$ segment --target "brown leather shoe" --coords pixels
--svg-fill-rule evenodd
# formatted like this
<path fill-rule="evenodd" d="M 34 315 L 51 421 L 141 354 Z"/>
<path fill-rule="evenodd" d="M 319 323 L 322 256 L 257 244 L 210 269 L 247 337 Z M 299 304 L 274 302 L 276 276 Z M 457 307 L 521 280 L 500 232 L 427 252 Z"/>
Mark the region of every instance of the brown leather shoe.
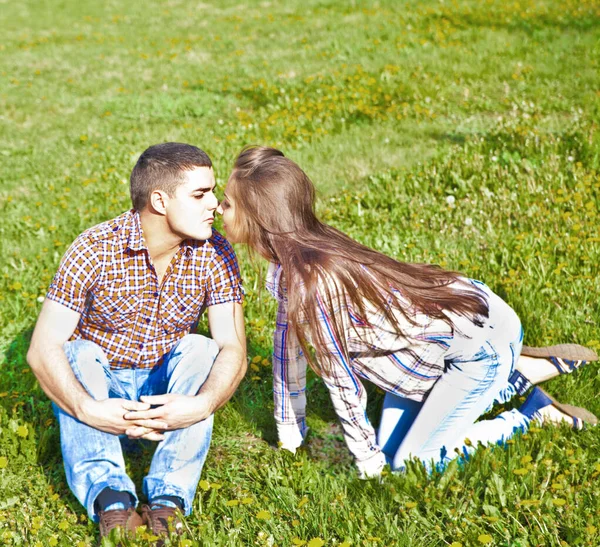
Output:
<path fill-rule="evenodd" d="M 135 535 L 136 528 L 144 524 L 142 517 L 137 513 L 133 507 L 128 508 L 130 509 L 102 511 L 98 511 L 98 515 L 100 520 L 99 524 L 100 534 L 100 541 L 105 537 L 109 535 L 111 531 L 117 528 L 122 528 L 127 535 Z"/>
<path fill-rule="evenodd" d="M 164 538 L 169 536 L 170 533 L 174 532 L 180 535 L 183 531 L 182 513 L 178 508 L 157 504 L 153 504 L 150 506 L 145 504 L 142 508 L 142 517 L 154 535 Z M 163 545 L 163 542 L 157 542 L 157 545 Z"/>

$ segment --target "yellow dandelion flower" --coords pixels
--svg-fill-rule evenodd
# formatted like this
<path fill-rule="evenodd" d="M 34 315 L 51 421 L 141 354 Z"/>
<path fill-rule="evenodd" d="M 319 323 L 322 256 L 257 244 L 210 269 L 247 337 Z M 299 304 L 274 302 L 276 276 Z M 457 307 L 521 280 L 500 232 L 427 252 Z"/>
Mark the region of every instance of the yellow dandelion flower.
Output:
<path fill-rule="evenodd" d="M 49 547 L 56 547 L 58 544 L 58 539 L 54 536 L 53 536 L 48 540 L 48 544 L 51 546 Z"/>
<path fill-rule="evenodd" d="M 231 499 L 233 500 L 229 500 L 226 502 L 226 506 L 230 507 L 234 507 L 239 505 L 240 501 L 236 499 Z"/>
<path fill-rule="evenodd" d="M 408 509 L 412 509 L 416 507 L 417 507 L 418 504 L 415 502 L 407 502 L 405 505 L 406 508 Z"/>
<path fill-rule="evenodd" d="M 482 544 L 487 544 L 492 542 L 493 540 L 492 536 L 488 534 L 483 534 L 478 536 L 478 541 Z"/>
<path fill-rule="evenodd" d="M 513 474 L 521 476 L 527 474 L 529 470 L 525 468 L 521 468 L 513 470 Z"/>
<path fill-rule="evenodd" d="M 566 504 L 566 500 L 562 498 L 556 498 L 552 500 L 552 501 L 555 506 L 561 507 L 565 505 Z"/>
<path fill-rule="evenodd" d="M 268 520 L 271 518 L 271 514 L 269 511 L 265 510 L 260 510 L 256 515 L 257 518 L 261 520 Z"/>
<path fill-rule="evenodd" d="M 462 543 L 458 542 L 452 542 L 454 543 L 450 544 L 450 547 L 463 547 Z"/>
<path fill-rule="evenodd" d="M 259 354 L 252 359 L 252 363 L 254 364 L 259 363 L 262 359 L 262 358 Z"/>
<path fill-rule="evenodd" d="M 65 520 L 63 520 L 59 523 L 58 527 L 61 531 L 65 531 L 66 532 L 69 528 L 69 523 Z"/>
<path fill-rule="evenodd" d="M 8 460 L 6 456 L 0 456 L 0 469 L 3 469 L 7 467 L 8 465 Z"/>
<path fill-rule="evenodd" d="M 26 425 L 22 425 L 18 427 L 16 431 L 17 435 L 23 438 L 27 437 L 28 433 L 28 429 Z"/>
<path fill-rule="evenodd" d="M 211 484 L 207 481 L 205 480 L 201 480 L 199 483 L 200 488 L 205 491 L 207 491 L 211 488 Z"/>
<path fill-rule="evenodd" d="M 312 539 L 308 542 L 307 547 L 321 547 L 326 544 L 325 543 L 321 538 L 317 537 Z"/>
<path fill-rule="evenodd" d="M 298 504 L 298 508 L 300 508 L 302 507 L 309 502 L 309 498 L 306 496 L 304 496 L 300 501 Z"/>
<path fill-rule="evenodd" d="M 241 502 L 243 505 L 247 505 L 252 504 L 254 500 L 250 497 L 246 497 L 242 499 Z"/>
<path fill-rule="evenodd" d="M 291 521 L 292 526 L 296 527 L 300 525 L 300 521 L 296 519 L 294 519 L 293 521 L 292 519 L 292 523 Z"/>
<path fill-rule="evenodd" d="M 292 538 L 292 544 L 297 546 L 301 546 L 306 545 L 307 542 L 296 537 Z"/>

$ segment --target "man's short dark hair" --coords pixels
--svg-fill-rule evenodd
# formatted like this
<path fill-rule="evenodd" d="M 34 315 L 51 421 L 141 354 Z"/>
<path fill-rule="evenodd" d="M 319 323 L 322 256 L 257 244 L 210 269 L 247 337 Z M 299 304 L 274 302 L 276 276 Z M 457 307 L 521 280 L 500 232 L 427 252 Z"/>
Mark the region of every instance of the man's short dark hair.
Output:
<path fill-rule="evenodd" d="M 133 206 L 137 211 L 141 211 L 147 206 L 152 192 L 157 189 L 166 192 L 169 197 L 173 197 L 174 193 L 178 186 L 185 182 L 182 173 L 200 167 L 212 167 L 212 163 L 209 157 L 203 150 L 189 144 L 169 142 L 152 146 L 145 150 L 139 158 L 131 174 L 130 181 L 130 193 Z"/>

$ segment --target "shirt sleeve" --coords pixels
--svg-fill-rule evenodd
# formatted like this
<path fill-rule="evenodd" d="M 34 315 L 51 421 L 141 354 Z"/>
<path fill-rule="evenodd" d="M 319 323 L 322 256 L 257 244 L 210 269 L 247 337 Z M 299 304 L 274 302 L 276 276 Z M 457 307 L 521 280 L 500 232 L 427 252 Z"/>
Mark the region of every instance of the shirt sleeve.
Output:
<path fill-rule="evenodd" d="M 46 297 L 67 307 L 79 313 L 84 311 L 86 300 L 88 293 L 93 286 L 99 272 L 97 254 L 86 235 L 82 233 L 73 243 L 63 257 L 47 293 Z"/>
<path fill-rule="evenodd" d="M 301 444 L 308 430 L 305 419 L 306 399 L 306 373 L 307 363 L 296 336 L 289 327 L 286 301 L 282 299 L 279 304 L 274 335 L 273 372 L 274 414 L 281 447 L 294 452 Z"/>
<path fill-rule="evenodd" d="M 206 299 L 206 307 L 231 302 L 241 303 L 243 300 L 243 293 L 242 284 L 239 267 L 235 253 L 231 245 L 224 238 L 220 237 L 215 241 L 214 254 L 210 266 L 207 284 Z"/>
<path fill-rule="evenodd" d="M 379 475 L 385 463 L 385 457 L 377 445 L 375 432 L 367 417 L 366 408 L 367 398 L 365 390 L 359 378 L 352 368 L 350 361 L 332 326 L 331 313 L 335 313 L 336 317 L 341 323 L 343 333 L 348 333 L 348 310 L 343 298 L 331 298 L 334 310 L 329 310 L 323 300 L 323 293 L 321 289 L 316 297 L 317 312 L 327 351 L 317 356 L 322 362 L 323 378 L 329 391 L 334 408 L 342 426 L 346 443 L 354 458 L 362 478 Z"/>

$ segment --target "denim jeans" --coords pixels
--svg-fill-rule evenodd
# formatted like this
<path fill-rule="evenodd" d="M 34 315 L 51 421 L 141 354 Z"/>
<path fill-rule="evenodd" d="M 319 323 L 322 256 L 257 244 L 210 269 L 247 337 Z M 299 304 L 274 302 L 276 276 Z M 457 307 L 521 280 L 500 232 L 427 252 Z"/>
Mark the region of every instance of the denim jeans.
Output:
<path fill-rule="evenodd" d="M 386 394 L 378 435 L 378 443 L 394 470 L 402 469 L 406 460 L 412 457 L 420 459 L 428 469 L 442 468 L 459 453 L 468 455 L 478 444 L 501 443 L 518 431 L 526 431 L 530 420 L 517 410 L 503 412 L 493 420 L 475 421 L 496 403 L 504 403 L 517 393 L 508 380 L 521 351 L 523 333 L 519 318 L 507 304 L 482 283 L 474 282 L 488 295 L 489 317 L 479 327 L 466 318 L 452 317 L 456 333 L 445 357 L 446 370 L 434 386 L 424 402 L 415 402 L 391 393 Z"/>
<path fill-rule="evenodd" d="M 208 376 L 219 349 L 213 340 L 196 334 L 185 335 L 166 356 L 162 364 L 151 369 L 110 369 L 106 355 L 97 344 L 82 339 L 65 343 L 64 349 L 76 377 L 89 394 L 97 401 L 112 397 L 139 401 L 140 396 L 173 393 L 195 396 Z M 106 488 L 128 492 L 137 505 L 136 487 L 126 473 L 122 447 L 119 436 L 101 431 L 84 424 L 54 405 L 54 409 L 60 425 L 61 445 L 67 481 L 75 496 L 86 507 L 89 517 L 98 522 L 95 504 L 96 497 Z M 143 482 L 143 490 L 149 501 L 161 496 L 177 496 L 183 501 L 185 515 L 189 514 L 196 489 L 211 440 L 213 416 L 186 428 L 165 432 L 165 439 L 158 443 L 149 471 Z"/>

